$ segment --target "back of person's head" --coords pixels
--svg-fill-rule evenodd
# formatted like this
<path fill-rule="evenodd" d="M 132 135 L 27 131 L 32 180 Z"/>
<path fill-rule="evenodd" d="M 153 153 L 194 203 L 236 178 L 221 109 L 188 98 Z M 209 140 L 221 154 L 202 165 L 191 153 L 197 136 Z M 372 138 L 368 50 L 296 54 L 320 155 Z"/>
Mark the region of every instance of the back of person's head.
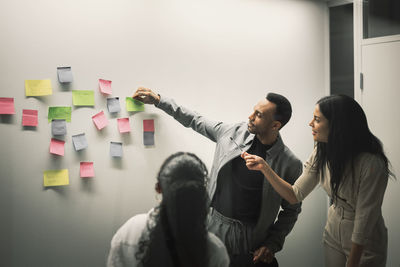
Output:
<path fill-rule="evenodd" d="M 342 181 L 343 176 L 350 164 L 352 170 L 354 170 L 354 160 L 360 153 L 367 152 L 377 155 L 384 161 L 388 174 L 390 173 L 387 158 L 384 153 L 382 145 L 379 139 L 373 135 L 369 129 L 366 116 L 361 106 L 351 97 L 344 95 L 332 95 L 321 98 L 317 103 L 321 112 L 329 122 L 328 143 L 319 142 L 317 145 L 317 165 L 319 170 L 322 170 L 323 166 L 327 163 L 331 173 L 331 185 L 336 198 L 338 189 Z"/>
<path fill-rule="evenodd" d="M 206 218 L 208 210 L 208 198 L 205 185 L 207 178 L 207 169 L 203 162 L 195 155 L 191 153 L 178 152 L 168 157 L 162 165 L 157 178 L 162 194 L 162 199 L 155 217 L 155 225 L 150 229 L 150 240 L 142 260 L 143 266 L 206 266 L 207 258 L 207 241 Z"/>
<path fill-rule="evenodd" d="M 289 120 L 290 120 L 292 113 L 292 108 L 290 103 L 288 99 L 285 97 L 279 94 L 273 93 L 269 93 L 266 97 L 267 100 L 275 104 L 276 108 L 274 116 L 274 120 L 279 121 L 281 124 L 281 128 L 286 125 Z"/>

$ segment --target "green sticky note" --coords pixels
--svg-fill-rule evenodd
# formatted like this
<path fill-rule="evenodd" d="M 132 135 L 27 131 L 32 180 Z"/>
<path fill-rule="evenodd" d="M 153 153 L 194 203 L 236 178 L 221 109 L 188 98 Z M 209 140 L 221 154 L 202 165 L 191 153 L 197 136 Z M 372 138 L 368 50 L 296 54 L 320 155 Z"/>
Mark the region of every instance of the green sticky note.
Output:
<path fill-rule="evenodd" d="M 50 122 L 54 119 L 64 119 L 68 122 L 71 122 L 71 107 L 49 107 L 48 114 L 48 122 Z"/>
<path fill-rule="evenodd" d="M 72 90 L 73 104 L 75 106 L 94 106 L 94 91 L 92 90 Z"/>
<path fill-rule="evenodd" d="M 129 111 L 144 111 L 144 103 L 141 102 L 132 98 L 133 97 L 126 97 L 126 110 Z"/>

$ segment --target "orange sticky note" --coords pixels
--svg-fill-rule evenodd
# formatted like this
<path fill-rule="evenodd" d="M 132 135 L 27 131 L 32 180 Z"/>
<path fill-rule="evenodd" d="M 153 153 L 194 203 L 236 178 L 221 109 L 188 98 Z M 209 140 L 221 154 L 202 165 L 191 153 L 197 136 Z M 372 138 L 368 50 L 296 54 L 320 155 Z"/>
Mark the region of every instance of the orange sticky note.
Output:
<path fill-rule="evenodd" d="M 23 109 L 22 125 L 25 126 L 37 126 L 38 124 L 38 110 Z"/>
<path fill-rule="evenodd" d="M 154 120 L 150 119 L 152 120 L 143 120 L 143 131 L 146 132 L 154 132 Z"/>
<path fill-rule="evenodd" d="M 80 177 L 94 177 L 94 166 L 93 162 L 80 162 Z"/>
<path fill-rule="evenodd" d="M 112 81 L 109 80 L 99 79 L 99 88 L 101 93 L 109 95 L 112 94 L 112 90 L 111 85 Z"/>
<path fill-rule="evenodd" d="M 15 114 L 14 102 L 14 98 L 2 97 L 0 97 L 0 114 Z"/>
<path fill-rule="evenodd" d="M 50 147 L 50 153 L 62 156 L 64 156 L 64 147 L 65 141 L 52 138 L 51 140 Z"/>
<path fill-rule="evenodd" d="M 118 120 L 117 118 L 118 124 L 119 132 L 122 133 L 130 132 L 131 128 L 130 129 L 129 118 L 119 118 Z"/>
<path fill-rule="evenodd" d="M 95 115 L 91 117 L 94 123 L 98 130 L 100 130 L 106 126 L 108 125 L 108 121 L 103 111 L 100 112 Z"/>

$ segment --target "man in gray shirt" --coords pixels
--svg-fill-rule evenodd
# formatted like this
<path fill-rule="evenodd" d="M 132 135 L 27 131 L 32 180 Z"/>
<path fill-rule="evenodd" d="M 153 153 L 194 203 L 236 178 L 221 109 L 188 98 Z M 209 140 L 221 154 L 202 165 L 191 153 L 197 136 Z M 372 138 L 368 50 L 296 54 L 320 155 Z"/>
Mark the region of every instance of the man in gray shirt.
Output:
<path fill-rule="evenodd" d="M 284 177 L 292 185 L 302 172 L 302 163 L 284 144 L 278 131 L 290 120 L 292 109 L 289 101 L 281 95 L 269 93 L 266 98 L 257 103 L 249 119 L 248 123 L 244 122 L 233 124 L 210 120 L 184 107 L 178 105 L 171 99 L 158 95 L 149 89 L 141 87 L 134 93 L 133 98 L 147 104 L 153 104 L 173 117 L 185 127 L 189 127 L 216 143 L 216 148 L 208 186 L 208 191 L 211 203 L 208 225 L 208 230 L 212 232 L 224 242 L 231 259 L 231 266 L 278 266 L 274 254 L 282 249 L 285 238 L 292 229 L 301 210 L 301 203 L 291 205 L 279 196 L 260 172 L 248 170 L 244 161 L 240 156 L 243 151 L 261 156 L 280 177 Z"/>

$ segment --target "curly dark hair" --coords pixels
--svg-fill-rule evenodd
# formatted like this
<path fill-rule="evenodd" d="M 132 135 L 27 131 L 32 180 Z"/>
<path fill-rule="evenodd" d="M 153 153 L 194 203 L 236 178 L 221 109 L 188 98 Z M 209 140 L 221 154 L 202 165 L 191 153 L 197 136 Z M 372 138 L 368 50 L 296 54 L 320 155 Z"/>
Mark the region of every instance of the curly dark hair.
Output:
<path fill-rule="evenodd" d="M 151 214 L 147 224 L 148 236 L 143 235 L 139 243 L 139 249 L 135 256 L 139 260 L 142 266 L 172 266 L 199 267 L 206 266 L 208 258 L 207 251 L 207 239 L 206 218 L 208 210 L 208 197 L 206 189 L 206 184 L 208 172 L 206 167 L 202 161 L 195 155 L 191 153 L 179 152 L 168 157 L 162 165 L 157 178 L 161 188 L 163 197 L 159 206 L 155 208 Z"/>

